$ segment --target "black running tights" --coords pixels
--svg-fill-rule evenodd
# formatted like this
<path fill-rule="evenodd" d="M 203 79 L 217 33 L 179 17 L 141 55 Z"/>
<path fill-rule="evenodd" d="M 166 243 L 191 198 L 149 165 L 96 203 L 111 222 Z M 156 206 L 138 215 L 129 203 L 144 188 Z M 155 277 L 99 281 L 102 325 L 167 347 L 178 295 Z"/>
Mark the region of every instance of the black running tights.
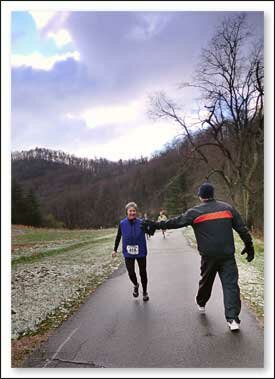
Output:
<path fill-rule="evenodd" d="M 141 257 L 143 258 L 125 258 L 125 262 L 129 277 L 133 284 L 136 285 L 138 284 L 137 277 L 135 271 L 135 260 L 137 260 L 139 268 L 139 270 L 143 292 L 147 292 L 147 284 L 148 280 L 147 278 L 146 261 L 146 257 Z"/>

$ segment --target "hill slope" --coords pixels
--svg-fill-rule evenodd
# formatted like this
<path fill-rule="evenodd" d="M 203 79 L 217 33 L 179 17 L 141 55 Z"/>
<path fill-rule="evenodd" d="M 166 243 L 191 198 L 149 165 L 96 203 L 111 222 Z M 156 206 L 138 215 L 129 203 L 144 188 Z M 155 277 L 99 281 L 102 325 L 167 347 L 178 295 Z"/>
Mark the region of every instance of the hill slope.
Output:
<path fill-rule="evenodd" d="M 50 214 L 56 219 L 63 222 L 64 226 L 82 228 L 91 227 L 112 226 L 116 224 L 120 218 L 124 216 L 124 206 L 129 201 L 136 201 L 140 208 L 140 214 L 146 213 L 151 216 L 156 216 L 160 208 L 165 204 L 170 192 L 170 185 L 182 170 L 181 161 L 176 150 L 171 149 L 157 156 L 149 161 L 146 159 L 112 162 L 102 159 L 90 161 L 78 158 L 68 159 L 68 155 L 62 153 L 64 158 L 53 159 L 53 152 L 43 148 L 43 154 L 37 154 L 34 150 L 13 155 L 12 164 L 12 177 L 26 191 L 33 189 L 37 196 L 44 216 Z M 59 152 L 55 152 L 56 157 Z"/>

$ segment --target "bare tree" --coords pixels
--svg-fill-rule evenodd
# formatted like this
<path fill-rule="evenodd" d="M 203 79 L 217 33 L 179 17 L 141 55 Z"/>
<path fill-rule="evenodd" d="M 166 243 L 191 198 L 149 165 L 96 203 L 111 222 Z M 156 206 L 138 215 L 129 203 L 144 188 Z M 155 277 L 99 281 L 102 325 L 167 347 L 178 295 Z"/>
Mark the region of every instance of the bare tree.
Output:
<path fill-rule="evenodd" d="M 254 175 L 263 157 L 264 97 L 264 87 L 263 44 L 254 40 L 252 48 L 248 46 L 252 36 L 246 23 L 245 14 L 235 17 L 225 19 L 217 30 L 208 47 L 202 51 L 201 58 L 192 83 L 184 83 L 180 85 L 181 88 L 192 87 L 198 88 L 201 92 L 204 108 L 204 117 L 200 119 L 200 128 L 205 137 L 202 141 L 195 136 L 193 126 L 187 123 L 184 117 L 180 115 L 180 110 L 175 103 L 167 98 L 165 94 L 161 93 L 151 97 L 151 105 L 150 114 L 158 118 L 166 118 L 171 119 L 180 124 L 190 144 L 195 155 L 201 158 L 206 164 L 208 169 L 207 178 L 214 174 L 220 175 L 226 184 L 230 195 L 234 203 L 241 197 L 241 205 L 246 222 L 250 223 L 251 216 L 249 212 L 253 194 L 260 190 L 259 186 L 254 180 Z M 210 148 L 218 150 L 220 158 L 217 163 L 210 162 L 208 152 Z"/>

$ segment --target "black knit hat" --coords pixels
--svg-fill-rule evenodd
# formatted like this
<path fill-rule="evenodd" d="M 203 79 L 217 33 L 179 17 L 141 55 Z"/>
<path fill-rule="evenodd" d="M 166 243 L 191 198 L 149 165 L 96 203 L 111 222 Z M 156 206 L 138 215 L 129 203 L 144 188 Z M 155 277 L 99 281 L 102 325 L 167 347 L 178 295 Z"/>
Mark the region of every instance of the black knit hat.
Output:
<path fill-rule="evenodd" d="M 214 187 L 209 183 L 203 183 L 200 187 L 198 191 L 198 196 L 204 199 L 210 199 L 214 197 Z"/>

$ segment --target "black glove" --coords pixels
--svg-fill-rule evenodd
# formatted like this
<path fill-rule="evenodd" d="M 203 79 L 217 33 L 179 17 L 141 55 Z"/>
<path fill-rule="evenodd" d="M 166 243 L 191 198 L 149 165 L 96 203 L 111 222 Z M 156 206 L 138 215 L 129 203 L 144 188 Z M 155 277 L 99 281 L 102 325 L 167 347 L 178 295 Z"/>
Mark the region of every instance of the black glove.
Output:
<path fill-rule="evenodd" d="M 250 247 L 246 247 L 242 250 L 241 255 L 245 254 L 246 252 L 247 254 L 246 260 L 249 262 L 251 262 L 254 258 L 255 253 L 254 251 L 254 247 L 252 246 L 248 246 Z"/>
<path fill-rule="evenodd" d="M 141 227 L 144 232 L 151 236 L 153 236 L 157 228 L 156 226 L 156 222 L 146 219 L 144 219 L 141 224 Z"/>

